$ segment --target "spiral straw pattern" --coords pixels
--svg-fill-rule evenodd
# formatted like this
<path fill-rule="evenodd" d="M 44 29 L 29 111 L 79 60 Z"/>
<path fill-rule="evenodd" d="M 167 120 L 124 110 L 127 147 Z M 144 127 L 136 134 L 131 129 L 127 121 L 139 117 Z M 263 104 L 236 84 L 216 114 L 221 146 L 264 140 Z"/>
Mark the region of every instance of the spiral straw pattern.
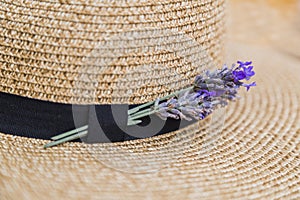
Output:
<path fill-rule="evenodd" d="M 296 199 L 300 198 L 299 188 L 300 184 L 300 120 L 299 111 L 300 90 L 298 80 L 300 71 L 296 60 L 285 63 L 287 57 L 266 48 L 251 47 L 244 45 L 233 45 L 233 56 L 245 57 L 240 49 L 251 54 L 254 58 L 256 67 L 256 79 L 258 86 L 250 92 L 240 94 L 243 98 L 229 105 L 226 113 L 227 117 L 221 131 L 215 136 L 213 127 L 209 133 L 207 128 L 215 125 L 209 123 L 209 118 L 178 131 L 159 136 L 146 139 L 109 144 L 99 144 L 89 145 L 78 143 L 67 143 L 60 146 L 45 150 L 41 148 L 47 141 L 18 137 L 2 134 L 0 142 L 1 151 L 0 155 L 1 161 L 0 175 L 2 183 L 1 190 L 2 194 L 9 199 L 16 197 L 39 198 L 45 198 L 65 197 L 78 199 L 89 198 L 117 199 L 121 197 L 125 199 L 141 199 L 149 197 L 159 199 L 197 199 L 201 198 L 220 199 L 243 199 L 247 197 L 253 199 Z M 273 57 L 271 61 L 266 58 Z M 260 52 L 264 52 L 263 57 Z"/>

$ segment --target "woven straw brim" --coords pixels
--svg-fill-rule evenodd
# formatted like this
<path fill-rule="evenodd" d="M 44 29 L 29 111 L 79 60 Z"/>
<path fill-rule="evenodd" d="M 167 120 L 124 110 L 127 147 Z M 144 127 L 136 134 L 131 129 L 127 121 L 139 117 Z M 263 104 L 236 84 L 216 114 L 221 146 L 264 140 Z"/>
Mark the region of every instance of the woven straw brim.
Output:
<path fill-rule="evenodd" d="M 135 104 L 147 102 L 183 88 L 190 84 L 196 75 L 204 69 L 222 64 L 222 53 L 224 26 L 224 0 L 178 1 L 163 0 L 159 1 L 83 1 L 34 1 L 30 0 L 16 1 L 5 0 L 0 2 L 0 74 L 1 79 L 0 90 L 9 93 L 44 100 L 65 103 L 97 104 L 126 103 Z"/>
<path fill-rule="evenodd" d="M 242 99 L 230 104 L 226 112 L 226 119 L 221 131 L 217 128 L 207 119 L 179 131 L 152 138 L 113 144 L 105 144 L 87 145 L 79 143 L 69 143 L 49 149 L 44 150 L 42 147 L 47 141 L 11 136 L 0 133 L 0 157 L 1 161 L 0 176 L 1 185 L 0 189 L 1 199 L 55 199 L 64 197 L 68 199 L 200 199 L 204 198 L 215 199 L 291 199 L 299 199 L 300 171 L 300 112 L 299 108 L 300 92 L 299 76 L 300 72 L 299 62 L 267 48 L 250 47 L 245 45 L 232 45 L 230 49 L 236 49 L 230 54 L 234 58 L 248 59 L 249 54 L 255 62 L 256 78 L 258 86 L 248 93 L 241 93 Z M 134 169 L 142 169 L 141 173 L 134 173 Z M 122 165 L 123 172 L 119 170 Z M 220 131 L 215 134 L 215 130 Z"/>

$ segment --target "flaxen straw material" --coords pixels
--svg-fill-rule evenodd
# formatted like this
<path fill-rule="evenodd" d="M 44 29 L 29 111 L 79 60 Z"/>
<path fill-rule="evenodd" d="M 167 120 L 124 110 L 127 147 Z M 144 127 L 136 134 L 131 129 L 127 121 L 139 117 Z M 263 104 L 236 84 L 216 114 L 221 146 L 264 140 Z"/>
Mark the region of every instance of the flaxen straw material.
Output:
<path fill-rule="evenodd" d="M 68 143 L 48 149 L 42 149 L 48 141 L 21 137 L 0 133 L 0 199 L 181 199 L 300 199 L 300 106 L 299 61 L 270 49 L 247 45 L 231 45 L 229 49 L 232 59 L 253 60 L 255 66 L 257 86 L 246 95 L 242 92 L 240 101 L 230 103 L 225 113 L 217 110 L 208 118 L 178 131 L 156 137 L 119 143 L 90 145 L 79 143 Z M 204 67 L 210 67 L 211 63 L 220 61 L 223 32 L 223 1 L 169 1 L 165 0 L 153 1 L 76 1 L 38 1 L 34 0 L 16 1 L 0 1 L 0 91 L 46 100 L 71 103 L 100 103 L 119 102 L 139 103 L 169 93 L 172 87 L 159 88 L 158 85 L 171 85 L 174 90 L 183 87 Z M 124 40 L 125 48 L 124 52 L 133 54 L 112 62 L 99 74 L 97 65 L 106 60 L 111 61 L 108 54 L 112 51 L 96 51 L 104 46 L 118 45 L 117 38 L 128 38 L 128 33 L 140 38 L 137 43 Z M 143 80 L 158 78 L 153 83 L 157 88 L 147 82 L 147 88 L 152 92 L 144 93 L 139 84 L 134 82 L 141 73 L 146 74 L 147 68 L 133 70 L 135 65 L 139 65 L 160 60 L 167 68 L 153 65 L 153 71 L 145 75 Z M 144 50 L 142 44 L 146 41 L 156 44 L 162 41 L 169 42 L 163 45 L 166 49 L 158 49 L 144 53 L 136 60 L 136 51 L 129 51 L 130 46 L 137 45 L 136 50 Z M 200 48 L 204 53 L 197 58 L 201 61 L 197 67 L 185 62 L 182 57 L 196 59 L 192 56 Z M 133 87 L 140 88 L 127 97 L 120 87 L 129 88 L 125 80 L 132 80 Z M 127 71 L 129 75 L 119 79 L 113 89 L 113 78 Z M 170 74 L 183 74 L 181 82 L 172 81 Z M 182 46 L 190 47 L 173 55 L 170 50 Z M 184 36 L 178 30 L 184 31 L 198 42 L 199 46 Z M 107 43 L 98 41 L 98 37 L 107 36 Z M 86 90 L 95 87 L 99 89 L 90 93 Z M 172 27 L 174 31 L 168 32 L 163 27 Z M 107 93 L 109 87 L 117 92 Z M 176 40 L 180 42 L 175 46 L 170 45 Z M 92 80 L 99 80 L 99 85 L 93 83 Z M 138 29 L 145 32 L 136 34 Z M 71 88 L 84 90 L 72 91 Z M 104 59 L 98 61 L 92 57 Z M 146 22 L 148 29 L 143 29 Z"/>
<path fill-rule="evenodd" d="M 128 103 L 132 104 L 143 103 L 185 87 L 191 83 L 194 77 L 204 69 L 214 67 L 222 63 L 222 53 L 224 25 L 224 0 L 152 1 L 110 1 L 106 0 L 88 1 L 9 1 L 0 1 L 0 75 L 1 79 L 0 90 L 9 93 L 49 101 L 67 103 L 101 104 L 110 103 Z"/>
<path fill-rule="evenodd" d="M 209 199 L 299 199 L 300 173 L 300 112 L 299 107 L 300 93 L 299 76 L 300 70 L 295 59 L 286 63 L 287 57 L 266 48 L 251 47 L 244 45 L 233 45 L 231 49 L 236 49 L 236 52 L 230 52 L 233 57 L 245 58 L 249 54 L 256 60 L 255 66 L 265 66 L 256 68 L 256 79 L 258 86 L 240 100 L 229 105 L 226 113 L 227 117 L 224 124 L 216 123 L 211 124 L 209 119 L 202 121 L 178 131 L 157 137 L 120 143 L 88 145 L 77 143 L 69 143 L 49 149 L 44 150 L 42 147 L 47 141 L 11 136 L 0 133 L 0 158 L 1 162 L 0 175 L 1 185 L 0 193 L 3 199 L 17 199 L 21 197 L 29 199 L 70 198 L 77 199 Z M 222 122 L 214 114 L 210 117 L 217 122 Z"/>

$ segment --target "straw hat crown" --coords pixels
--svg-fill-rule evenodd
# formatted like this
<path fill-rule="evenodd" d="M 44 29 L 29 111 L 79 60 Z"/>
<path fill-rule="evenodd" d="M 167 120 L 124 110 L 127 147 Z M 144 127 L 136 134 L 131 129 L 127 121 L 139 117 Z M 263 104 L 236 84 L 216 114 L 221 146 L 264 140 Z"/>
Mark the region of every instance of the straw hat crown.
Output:
<path fill-rule="evenodd" d="M 211 67 L 221 63 L 222 59 L 224 4 L 223 0 L 212 0 L 196 1 L 192 0 L 180 1 L 161 0 L 157 1 L 112 1 L 108 0 L 88 1 L 4 1 L 0 3 L 0 15 L 1 19 L 0 34 L 0 75 L 2 80 L 0 84 L 0 91 L 43 100 L 64 103 L 104 104 L 117 103 L 143 103 L 165 95 L 185 87 L 205 68 Z"/>

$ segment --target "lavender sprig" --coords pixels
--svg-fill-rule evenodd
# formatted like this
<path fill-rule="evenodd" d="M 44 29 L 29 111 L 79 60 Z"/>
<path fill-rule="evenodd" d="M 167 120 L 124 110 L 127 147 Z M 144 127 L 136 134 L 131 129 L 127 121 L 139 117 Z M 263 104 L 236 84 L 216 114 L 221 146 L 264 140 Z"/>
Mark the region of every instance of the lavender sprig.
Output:
<path fill-rule="evenodd" d="M 190 120 L 194 119 L 199 120 L 203 119 L 218 107 L 222 107 L 227 105 L 229 101 L 236 99 L 238 90 L 241 87 L 245 87 L 248 91 L 251 87 L 256 86 L 255 81 L 249 84 L 242 81 L 249 80 L 256 74 L 253 70 L 252 62 L 245 62 L 237 61 L 238 66 L 233 65 L 230 69 L 225 65 L 220 69 L 213 71 L 207 71 L 202 75 L 196 77 L 192 87 L 189 87 L 152 102 L 145 103 L 128 111 L 128 125 L 134 125 L 142 122 L 141 118 L 149 115 L 154 114 L 165 120 L 169 118 Z M 45 145 L 44 148 L 50 147 L 88 135 L 88 125 L 66 132 L 51 138 L 53 141 Z"/>
<path fill-rule="evenodd" d="M 193 86 L 177 92 L 170 95 L 166 98 L 158 99 L 155 102 L 149 103 L 145 106 L 141 105 L 138 109 L 129 111 L 128 125 L 133 125 L 141 122 L 140 118 L 153 114 L 157 115 L 164 120 L 168 118 L 191 120 L 193 119 L 199 120 L 203 119 L 213 111 L 219 107 L 227 106 L 229 100 L 230 101 L 236 99 L 238 90 L 241 86 L 245 87 L 248 91 L 251 87 L 256 86 L 255 82 L 248 84 L 244 83 L 243 80 L 248 80 L 256 74 L 253 70 L 252 62 L 245 62 L 237 61 L 238 66 L 233 65 L 230 69 L 225 65 L 220 69 L 213 71 L 207 71 L 202 75 L 198 75 L 195 79 Z M 152 105 L 149 109 L 139 111 L 139 109 L 150 105 Z M 169 99 L 165 101 L 168 97 Z"/>

